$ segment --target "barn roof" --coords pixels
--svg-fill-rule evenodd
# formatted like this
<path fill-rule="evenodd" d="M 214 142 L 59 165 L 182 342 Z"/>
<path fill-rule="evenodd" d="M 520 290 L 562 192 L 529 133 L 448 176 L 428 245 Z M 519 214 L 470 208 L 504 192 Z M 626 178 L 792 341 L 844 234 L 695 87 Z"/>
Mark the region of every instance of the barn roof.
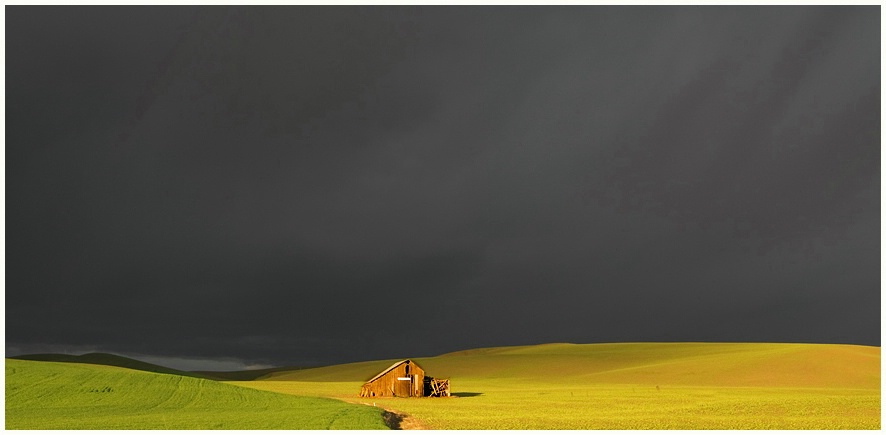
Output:
<path fill-rule="evenodd" d="M 407 360 L 402 360 L 395 363 L 372 378 L 370 380 L 366 381 L 366 383 L 370 383 L 374 381 L 380 377 L 384 375 L 396 367 L 404 363 L 411 362 L 415 365 L 421 368 L 420 366 L 413 361 L 406 359 Z"/>

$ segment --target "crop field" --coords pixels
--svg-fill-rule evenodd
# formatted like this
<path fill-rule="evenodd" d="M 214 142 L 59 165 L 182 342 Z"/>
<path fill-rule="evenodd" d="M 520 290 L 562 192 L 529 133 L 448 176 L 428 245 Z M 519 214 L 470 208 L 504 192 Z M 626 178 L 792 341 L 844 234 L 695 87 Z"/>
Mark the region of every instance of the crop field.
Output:
<path fill-rule="evenodd" d="M 329 397 L 387 408 L 411 415 L 431 429 L 880 429 L 880 348 L 865 346 L 796 344 L 629 343 L 584 345 L 558 344 L 474 350 L 414 360 L 432 376 L 451 378 L 454 398 L 357 398 L 361 383 L 387 366 L 394 360 L 367 362 L 267 374 L 256 380 L 231 383 L 253 388 L 307 396 Z"/>
<path fill-rule="evenodd" d="M 295 396 L 238 387 L 205 379 L 147 372 L 117 367 L 89 364 L 25 361 L 6 358 L 6 429 L 386 429 L 379 409 L 325 398 Z"/>

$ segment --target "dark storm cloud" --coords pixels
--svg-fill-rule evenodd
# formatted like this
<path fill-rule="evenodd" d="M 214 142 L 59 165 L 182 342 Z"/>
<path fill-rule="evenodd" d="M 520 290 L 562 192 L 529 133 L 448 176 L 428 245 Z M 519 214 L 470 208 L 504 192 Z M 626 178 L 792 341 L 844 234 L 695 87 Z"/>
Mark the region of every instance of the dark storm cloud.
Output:
<path fill-rule="evenodd" d="M 435 354 L 462 348 L 555 341 L 801 341 L 879 344 L 879 9 L 871 7 L 457 7 L 107 8 L 9 7 L 7 17 L 7 350 L 83 348 L 168 357 L 235 358 L 262 364 L 296 364 Z"/>

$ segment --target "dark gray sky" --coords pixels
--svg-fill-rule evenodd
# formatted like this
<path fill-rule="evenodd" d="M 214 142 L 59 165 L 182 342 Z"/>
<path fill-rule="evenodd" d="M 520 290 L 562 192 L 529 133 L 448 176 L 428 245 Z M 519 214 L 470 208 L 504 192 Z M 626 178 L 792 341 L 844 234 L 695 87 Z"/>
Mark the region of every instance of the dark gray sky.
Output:
<path fill-rule="evenodd" d="M 551 342 L 684 341 L 754 341 L 880 344 L 880 7 L 11 7 L 6 12 L 6 353 L 95 350 L 185 360 L 221 360 L 236 364 L 302 364 L 432 355 L 466 348 Z"/>

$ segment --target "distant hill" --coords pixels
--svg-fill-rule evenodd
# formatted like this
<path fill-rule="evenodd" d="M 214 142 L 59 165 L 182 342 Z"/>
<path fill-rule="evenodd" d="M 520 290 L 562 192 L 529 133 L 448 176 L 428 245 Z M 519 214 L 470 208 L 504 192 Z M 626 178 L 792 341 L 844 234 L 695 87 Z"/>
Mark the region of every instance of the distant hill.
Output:
<path fill-rule="evenodd" d="M 209 376 L 197 373 L 178 370 L 125 357 L 106 353 L 89 353 L 81 355 L 55 354 L 33 354 L 10 357 L 7 359 L 13 359 L 35 361 L 80 363 L 120 367 L 125 368 L 149 372 L 201 378 L 215 379 Z"/>
<path fill-rule="evenodd" d="M 496 379 L 507 378 L 523 378 L 556 383 L 571 383 L 648 384 L 818 388 L 827 387 L 858 388 L 880 388 L 880 347 L 832 344 L 754 343 L 637 343 L 581 344 L 558 343 L 541 345 L 475 349 L 422 358 L 405 355 L 418 363 L 429 375 L 439 377 Z M 324 381 L 365 381 L 399 359 L 362 362 L 299 370 L 270 370 L 259 380 Z"/>
<path fill-rule="evenodd" d="M 284 367 L 280 367 L 261 369 L 237 371 L 193 371 L 192 373 L 205 377 L 209 379 L 227 381 L 246 381 L 257 380 L 272 374 L 280 372 L 291 372 L 306 369 L 312 367 L 289 366 Z"/>
<path fill-rule="evenodd" d="M 305 369 L 310 367 L 291 366 L 239 371 L 183 371 L 113 354 L 103 353 L 89 353 L 81 355 L 57 354 L 51 353 L 49 354 L 32 354 L 9 357 L 11 359 L 52 362 L 64 362 L 103 365 L 119 367 L 149 372 L 201 378 L 222 381 L 247 381 L 259 379 L 278 372 L 290 372 Z"/>

